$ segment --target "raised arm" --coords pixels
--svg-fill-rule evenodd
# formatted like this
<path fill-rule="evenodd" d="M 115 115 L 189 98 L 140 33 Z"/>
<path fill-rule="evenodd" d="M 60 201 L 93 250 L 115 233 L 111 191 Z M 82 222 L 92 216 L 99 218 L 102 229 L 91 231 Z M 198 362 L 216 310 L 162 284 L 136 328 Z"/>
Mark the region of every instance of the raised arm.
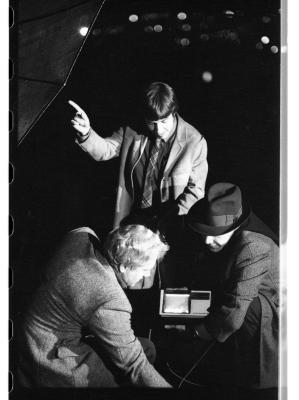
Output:
<path fill-rule="evenodd" d="M 87 115 L 83 109 L 77 104 L 71 100 L 67 102 L 77 111 L 74 117 L 71 121 L 71 123 L 76 132 L 76 138 L 75 142 L 96 161 L 103 161 L 111 159 L 119 156 L 120 150 L 122 144 L 123 138 L 123 129 L 121 128 L 110 137 L 106 138 L 103 138 L 99 135 L 91 128 L 90 121 Z"/>

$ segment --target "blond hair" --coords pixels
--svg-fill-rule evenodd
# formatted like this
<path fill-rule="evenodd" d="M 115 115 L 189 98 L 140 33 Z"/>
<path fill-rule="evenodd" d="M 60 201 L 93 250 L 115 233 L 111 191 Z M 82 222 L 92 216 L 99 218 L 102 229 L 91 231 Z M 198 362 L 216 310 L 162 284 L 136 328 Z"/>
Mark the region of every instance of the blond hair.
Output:
<path fill-rule="evenodd" d="M 126 268 L 135 269 L 143 266 L 143 264 L 154 258 L 157 260 L 161 259 L 169 249 L 169 246 L 161 240 L 159 233 L 156 233 L 142 225 L 136 224 L 131 224 L 118 227 L 110 232 L 104 244 L 104 249 L 112 267 L 117 269 L 121 264 Z"/>

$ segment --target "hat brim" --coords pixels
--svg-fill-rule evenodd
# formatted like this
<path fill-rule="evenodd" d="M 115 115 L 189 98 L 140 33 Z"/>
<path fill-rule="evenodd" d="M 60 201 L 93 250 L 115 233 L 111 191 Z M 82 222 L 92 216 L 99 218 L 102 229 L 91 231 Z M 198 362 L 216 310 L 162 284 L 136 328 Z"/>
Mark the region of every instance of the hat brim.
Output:
<path fill-rule="evenodd" d="M 232 224 L 227 226 L 212 226 L 205 224 L 204 223 L 195 221 L 187 217 L 187 224 L 189 228 L 198 233 L 203 235 L 210 236 L 220 236 L 224 234 L 228 233 L 239 227 L 246 222 L 249 216 L 251 211 L 249 206 L 243 204 L 243 212 L 240 218 Z"/>

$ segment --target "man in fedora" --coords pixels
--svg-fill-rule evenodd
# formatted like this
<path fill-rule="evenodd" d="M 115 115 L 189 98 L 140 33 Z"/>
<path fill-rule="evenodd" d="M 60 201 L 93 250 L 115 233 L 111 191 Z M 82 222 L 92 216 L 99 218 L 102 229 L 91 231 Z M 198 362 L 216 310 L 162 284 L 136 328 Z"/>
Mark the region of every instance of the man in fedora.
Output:
<path fill-rule="evenodd" d="M 279 323 L 278 316 L 279 298 L 279 253 L 278 242 L 273 232 L 251 211 L 238 186 L 230 183 L 217 183 L 210 187 L 205 198 L 196 203 L 190 210 L 187 216 L 188 243 L 185 247 L 185 256 L 179 258 L 184 267 L 180 268 L 177 283 L 190 289 L 211 290 L 212 298 L 208 316 L 195 322 L 191 330 L 193 337 L 189 346 L 195 358 L 201 358 L 196 352 L 196 348 L 202 348 L 200 344 L 215 342 L 215 346 L 201 362 L 204 370 L 205 363 L 209 364 L 209 356 L 214 357 L 220 375 L 226 376 L 232 366 L 230 378 L 237 385 L 264 388 L 278 386 L 278 349 Z M 208 377 L 212 382 L 215 375 Z M 181 354 L 186 353 L 183 349 Z"/>

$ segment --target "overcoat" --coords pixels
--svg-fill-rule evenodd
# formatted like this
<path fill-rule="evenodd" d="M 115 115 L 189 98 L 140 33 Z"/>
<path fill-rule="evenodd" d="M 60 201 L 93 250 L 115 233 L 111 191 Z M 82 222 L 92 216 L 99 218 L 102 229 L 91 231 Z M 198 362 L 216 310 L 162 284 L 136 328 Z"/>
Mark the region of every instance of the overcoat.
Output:
<path fill-rule="evenodd" d="M 187 213 L 191 206 L 197 201 L 204 197 L 205 184 L 208 171 L 207 154 L 207 144 L 205 138 L 192 126 L 177 114 L 177 133 L 171 148 L 170 153 L 163 174 L 160 184 L 160 197 L 162 203 L 170 201 L 176 200 L 179 208 L 179 215 L 183 215 Z M 145 126 L 141 129 L 139 124 L 138 128 L 129 126 L 121 127 L 111 137 L 103 138 L 92 129 L 87 140 L 81 143 L 76 140 L 80 147 L 94 159 L 98 161 L 102 161 L 111 159 L 120 156 L 120 164 L 114 221 L 114 227 L 118 226 L 122 219 L 130 214 L 134 201 L 133 174 L 134 169 L 141 157 L 146 145 L 148 138 Z"/>
<path fill-rule="evenodd" d="M 69 232 L 47 267 L 46 278 L 37 293 L 25 317 L 19 337 L 19 353 L 18 372 L 20 384 L 29 387 L 115 387 L 123 384 L 136 386 L 165 387 L 170 386 L 149 362 L 139 341 L 135 336 L 131 326 L 131 306 L 117 279 L 114 271 L 99 251 L 98 239 L 90 228 L 82 228 Z M 91 334 L 93 338 L 92 344 L 88 339 Z"/>

